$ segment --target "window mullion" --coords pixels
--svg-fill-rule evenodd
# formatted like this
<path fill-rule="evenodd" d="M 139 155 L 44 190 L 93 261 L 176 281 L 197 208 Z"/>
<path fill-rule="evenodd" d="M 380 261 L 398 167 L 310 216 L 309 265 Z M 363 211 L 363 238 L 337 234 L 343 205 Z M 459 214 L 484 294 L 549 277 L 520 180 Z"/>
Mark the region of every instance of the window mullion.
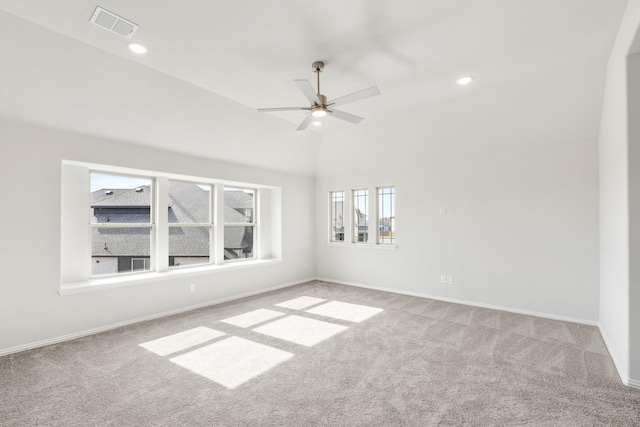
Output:
<path fill-rule="evenodd" d="M 224 260 L 224 185 L 214 185 L 214 206 L 215 208 L 213 213 L 214 225 L 214 245 L 214 264 L 222 264 Z"/>
<path fill-rule="evenodd" d="M 218 205 L 216 204 L 217 194 L 216 190 L 218 185 L 210 185 L 209 210 L 209 243 L 209 259 L 211 264 L 217 264 L 216 255 L 218 253 L 217 246 L 217 235 L 216 216 L 219 209 Z"/>
<path fill-rule="evenodd" d="M 368 207 L 367 205 L 369 215 L 368 220 L 368 239 L 367 244 L 372 245 L 377 245 L 379 237 L 379 226 L 377 208 L 377 192 L 375 187 L 368 189 Z"/>
<path fill-rule="evenodd" d="M 160 176 L 156 178 L 156 194 L 154 207 L 155 225 L 155 231 L 152 236 L 155 243 L 152 247 L 152 264 L 158 272 L 163 272 L 168 271 L 169 265 L 169 236 L 168 213 L 168 191 L 169 182 L 168 177 Z"/>

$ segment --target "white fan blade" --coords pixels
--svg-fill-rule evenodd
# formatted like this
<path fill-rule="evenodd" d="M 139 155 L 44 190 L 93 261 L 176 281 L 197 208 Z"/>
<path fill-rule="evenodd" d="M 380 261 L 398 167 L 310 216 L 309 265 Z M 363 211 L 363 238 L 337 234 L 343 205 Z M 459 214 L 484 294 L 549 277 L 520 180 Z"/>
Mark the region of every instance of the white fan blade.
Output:
<path fill-rule="evenodd" d="M 281 111 L 285 111 L 304 110 L 308 110 L 311 108 L 301 107 L 279 107 L 281 108 L 275 107 L 277 108 L 260 108 L 256 110 L 259 112 L 266 112 Z"/>
<path fill-rule="evenodd" d="M 307 115 L 307 116 L 299 126 L 296 130 L 299 131 L 304 130 L 308 127 L 311 122 L 313 118 L 314 117 L 310 114 Z"/>
<path fill-rule="evenodd" d="M 379 89 L 375 86 L 341 97 L 330 101 L 326 104 L 329 106 L 338 106 L 357 101 L 373 96 L 379 95 L 380 93 Z"/>
<path fill-rule="evenodd" d="M 316 104 L 320 105 L 322 104 L 317 95 L 311 84 L 308 80 L 293 80 L 306 97 L 312 104 Z"/>
<path fill-rule="evenodd" d="M 338 110 L 328 110 L 332 115 L 334 117 L 356 124 L 363 120 L 364 118 L 348 113 Z"/>

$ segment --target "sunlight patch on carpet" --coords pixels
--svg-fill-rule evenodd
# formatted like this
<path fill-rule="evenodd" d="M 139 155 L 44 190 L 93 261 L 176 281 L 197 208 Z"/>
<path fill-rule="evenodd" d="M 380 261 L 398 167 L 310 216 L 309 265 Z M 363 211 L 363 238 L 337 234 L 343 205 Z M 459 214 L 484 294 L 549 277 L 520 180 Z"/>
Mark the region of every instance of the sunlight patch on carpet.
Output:
<path fill-rule="evenodd" d="M 326 301 L 325 299 L 318 298 L 306 296 L 302 296 L 297 298 L 280 303 L 275 305 L 280 307 L 287 308 L 295 310 L 299 310 L 310 307 L 312 306 Z"/>
<path fill-rule="evenodd" d="M 286 315 L 280 312 L 275 311 L 266 309 L 259 309 L 253 311 L 222 320 L 221 321 L 232 325 L 241 327 L 245 328 L 269 320 Z"/>
<path fill-rule="evenodd" d="M 372 307 L 354 304 L 335 301 L 332 301 L 306 311 L 308 313 L 316 314 L 328 317 L 354 322 L 360 322 L 369 318 L 383 311 L 383 309 Z"/>
<path fill-rule="evenodd" d="M 170 359 L 174 363 L 223 386 L 232 389 L 262 374 L 281 363 L 293 357 L 291 353 L 238 337 L 234 336 Z"/>
<path fill-rule="evenodd" d="M 347 327 L 330 323 L 293 315 L 287 317 L 267 324 L 254 329 L 253 331 L 266 335 L 309 347 L 313 346 L 347 329 Z"/>
<path fill-rule="evenodd" d="M 165 356 L 206 342 L 225 335 L 225 333 L 202 326 L 193 329 L 178 333 L 140 344 L 140 346 L 152 352 L 161 356 Z"/>

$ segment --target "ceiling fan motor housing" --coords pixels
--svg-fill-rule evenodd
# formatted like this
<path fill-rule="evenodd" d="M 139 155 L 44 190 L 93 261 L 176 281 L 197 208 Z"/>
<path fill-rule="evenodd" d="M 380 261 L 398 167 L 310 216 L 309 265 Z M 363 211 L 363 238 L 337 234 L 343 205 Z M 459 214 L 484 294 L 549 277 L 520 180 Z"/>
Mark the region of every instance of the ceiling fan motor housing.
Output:
<path fill-rule="evenodd" d="M 312 68 L 314 72 L 322 72 L 324 68 L 325 65 L 323 61 L 317 61 L 312 64 Z"/>

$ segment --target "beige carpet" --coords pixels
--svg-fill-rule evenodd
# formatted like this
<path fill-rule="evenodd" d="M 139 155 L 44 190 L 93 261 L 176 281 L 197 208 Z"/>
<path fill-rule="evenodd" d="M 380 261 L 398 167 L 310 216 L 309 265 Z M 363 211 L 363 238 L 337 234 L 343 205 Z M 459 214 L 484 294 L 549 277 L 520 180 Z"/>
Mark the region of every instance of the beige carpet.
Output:
<path fill-rule="evenodd" d="M 0 358 L 0 426 L 440 426 L 468 425 L 477 426 L 640 426 L 640 391 L 622 385 L 597 328 L 321 282 L 314 282 L 270 293 Z"/>

